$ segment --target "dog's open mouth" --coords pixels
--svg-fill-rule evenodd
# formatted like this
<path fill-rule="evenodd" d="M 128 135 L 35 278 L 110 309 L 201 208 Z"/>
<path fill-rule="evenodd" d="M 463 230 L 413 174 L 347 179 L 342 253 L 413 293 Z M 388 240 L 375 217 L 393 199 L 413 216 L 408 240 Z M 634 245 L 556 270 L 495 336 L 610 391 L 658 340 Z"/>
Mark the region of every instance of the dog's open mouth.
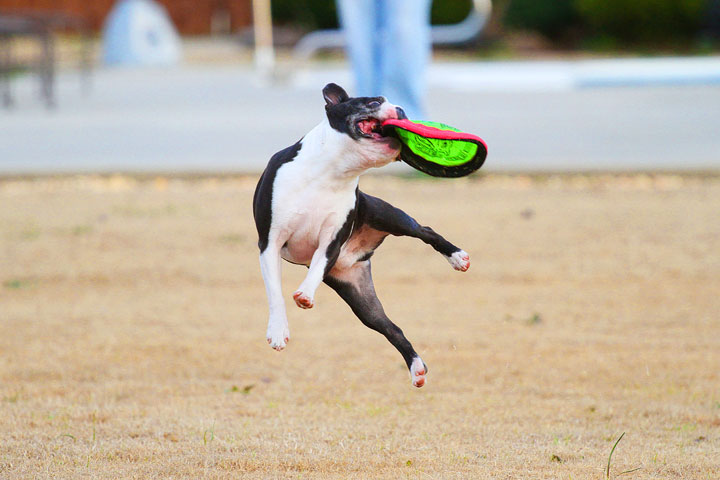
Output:
<path fill-rule="evenodd" d="M 376 118 L 370 117 L 359 120 L 356 124 L 356 127 L 360 135 L 367 138 L 378 139 L 385 138 L 382 134 L 382 122 Z"/>

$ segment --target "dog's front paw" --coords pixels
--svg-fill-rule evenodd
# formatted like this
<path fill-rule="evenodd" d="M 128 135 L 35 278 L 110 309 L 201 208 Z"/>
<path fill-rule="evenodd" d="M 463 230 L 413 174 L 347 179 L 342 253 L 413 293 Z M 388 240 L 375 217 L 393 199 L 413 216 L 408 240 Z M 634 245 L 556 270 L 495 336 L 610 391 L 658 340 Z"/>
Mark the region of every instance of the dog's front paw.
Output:
<path fill-rule="evenodd" d="M 271 347 L 277 351 L 282 351 L 286 346 L 289 341 L 289 329 L 286 323 L 285 325 L 273 326 L 275 325 L 268 326 L 267 334 L 266 335 L 268 343 Z"/>
<path fill-rule="evenodd" d="M 446 257 L 448 261 L 454 269 L 460 271 L 464 272 L 468 270 L 470 266 L 470 261 L 469 254 L 462 250 L 459 250 L 451 255 Z"/>
<path fill-rule="evenodd" d="M 293 298 L 298 307 L 305 309 L 309 309 L 313 307 L 314 304 L 313 299 L 301 291 L 297 291 L 293 294 Z"/>
<path fill-rule="evenodd" d="M 426 380 L 427 370 L 426 366 L 420 357 L 415 357 L 411 365 L 410 370 L 411 379 L 413 386 L 420 388 L 425 384 Z"/>

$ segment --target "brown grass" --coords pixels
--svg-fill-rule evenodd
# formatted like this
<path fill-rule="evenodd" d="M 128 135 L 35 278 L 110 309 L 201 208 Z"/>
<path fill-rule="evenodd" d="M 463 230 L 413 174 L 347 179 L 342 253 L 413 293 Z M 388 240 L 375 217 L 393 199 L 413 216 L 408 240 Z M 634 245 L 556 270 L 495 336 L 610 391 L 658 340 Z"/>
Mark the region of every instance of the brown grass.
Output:
<path fill-rule="evenodd" d="M 255 178 L 159 179 L 76 177 L 0 180 L 0 478 L 336 478 L 603 479 L 610 449 L 622 432 L 627 432 L 612 456 L 611 478 L 639 466 L 621 479 L 720 479 L 720 179 L 666 175 L 649 176 L 489 176 L 471 180 L 429 181 L 374 177 L 362 180 L 364 189 L 399 206 L 470 252 L 473 264 L 465 275 L 452 270 L 443 258 L 415 239 L 388 239 L 373 259 L 376 287 L 389 315 L 403 328 L 430 368 L 427 387 L 414 390 L 400 356 L 381 336 L 365 328 L 327 287 L 319 289 L 314 310 L 302 311 L 288 303 L 292 340 L 286 352 L 273 352 L 265 342 L 266 305 L 250 209 Z M 286 265 L 284 286 L 287 297 L 302 279 L 304 268 Z"/>

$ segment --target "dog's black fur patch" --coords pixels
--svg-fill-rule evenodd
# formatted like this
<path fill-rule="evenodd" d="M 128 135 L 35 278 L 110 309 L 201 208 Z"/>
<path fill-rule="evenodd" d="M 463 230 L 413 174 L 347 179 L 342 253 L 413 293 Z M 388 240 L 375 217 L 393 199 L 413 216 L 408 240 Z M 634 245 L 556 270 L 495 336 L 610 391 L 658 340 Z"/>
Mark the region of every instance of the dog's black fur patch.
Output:
<path fill-rule="evenodd" d="M 355 205 L 349 212 L 343 225 L 335 237 L 328 246 L 326 253 L 327 264 L 323 275 L 327 275 L 338 259 L 342 246 L 351 236 L 356 220 L 358 205 L 358 201 L 360 192 L 358 188 L 356 188 L 355 193 L 356 200 Z"/>
<path fill-rule="evenodd" d="M 301 140 L 292 145 L 278 152 L 272 156 L 265 170 L 259 180 L 254 194 L 253 203 L 253 213 L 259 238 L 258 244 L 261 254 L 267 248 L 269 232 L 271 227 L 272 215 L 271 209 L 274 179 L 279 168 L 284 164 L 294 160 L 301 148 Z"/>
<path fill-rule="evenodd" d="M 360 97 L 350 98 L 342 87 L 330 82 L 323 90 L 323 95 L 326 101 L 325 107 L 329 123 L 332 128 L 337 131 L 348 135 L 355 140 L 362 138 L 356 127 L 357 122 L 365 118 L 376 117 L 381 106 L 385 101 L 385 97 Z"/>

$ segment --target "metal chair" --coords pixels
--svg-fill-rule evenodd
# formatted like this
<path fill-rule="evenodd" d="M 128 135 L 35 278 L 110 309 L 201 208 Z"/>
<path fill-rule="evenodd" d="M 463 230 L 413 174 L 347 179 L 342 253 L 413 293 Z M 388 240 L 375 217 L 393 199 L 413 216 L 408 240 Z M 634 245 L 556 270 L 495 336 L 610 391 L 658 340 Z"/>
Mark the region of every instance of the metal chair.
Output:
<path fill-rule="evenodd" d="M 83 75 L 83 90 L 88 90 L 90 66 L 89 37 L 85 23 L 78 18 L 55 12 L 17 11 L 9 12 L 0 12 L 0 81 L 2 88 L 2 102 L 5 107 L 11 107 L 13 103 L 10 81 L 12 77 L 16 72 L 30 69 L 38 72 L 41 83 L 41 95 L 47 107 L 51 108 L 55 106 L 55 94 L 54 90 L 56 57 L 54 35 L 56 30 L 71 28 L 81 32 L 85 40 L 82 45 L 81 58 L 80 62 Z M 32 37 L 40 43 L 41 51 L 39 58 L 32 60 L 14 58 L 12 46 L 15 37 Z"/>

